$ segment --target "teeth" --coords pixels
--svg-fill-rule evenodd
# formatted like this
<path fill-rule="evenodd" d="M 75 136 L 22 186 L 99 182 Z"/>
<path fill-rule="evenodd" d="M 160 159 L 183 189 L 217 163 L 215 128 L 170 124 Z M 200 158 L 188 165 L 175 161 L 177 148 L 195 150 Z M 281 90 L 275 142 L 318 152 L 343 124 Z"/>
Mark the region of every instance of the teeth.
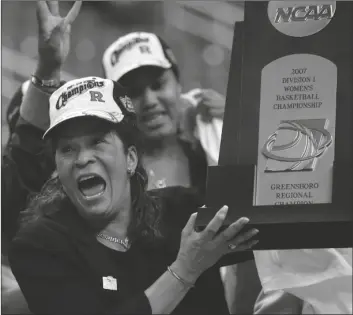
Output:
<path fill-rule="evenodd" d="M 80 182 L 96 177 L 94 175 L 91 175 L 87 176 L 83 176 L 83 177 L 79 179 L 79 183 Z"/>
<path fill-rule="evenodd" d="M 103 194 L 105 190 L 106 184 L 104 180 L 104 179 L 97 175 L 93 174 L 94 175 L 85 175 L 79 178 L 78 183 L 78 188 L 86 199 L 95 198 Z"/>

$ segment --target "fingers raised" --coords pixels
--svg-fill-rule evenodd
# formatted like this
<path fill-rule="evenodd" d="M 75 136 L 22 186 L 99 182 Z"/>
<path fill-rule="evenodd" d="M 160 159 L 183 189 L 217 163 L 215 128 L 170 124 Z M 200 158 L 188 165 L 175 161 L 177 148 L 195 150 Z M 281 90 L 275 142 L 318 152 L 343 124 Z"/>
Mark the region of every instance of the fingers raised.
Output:
<path fill-rule="evenodd" d="M 64 20 L 64 26 L 66 26 L 71 24 L 74 22 L 78 15 L 79 14 L 82 3 L 82 1 L 75 1 L 74 5 L 68 13 Z"/>
<path fill-rule="evenodd" d="M 223 223 L 226 217 L 228 210 L 228 206 L 223 206 L 216 214 L 206 227 L 201 233 L 201 237 L 209 240 L 213 239 L 215 235 L 216 235 Z"/>
<path fill-rule="evenodd" d="M 47 1 L 47 4 L 50 11 L 52 15 L 57 16 L 61 15 L 59 13 L 59 6 L 58 1 Z"/>
<path fill-rule="evenodd" d="M 38 17 L 41 21 L 45 21 L 47 18 L 47 17 L 51 15 L 47 4 L 46 1 L 37 1 L 37 13 Z"/>

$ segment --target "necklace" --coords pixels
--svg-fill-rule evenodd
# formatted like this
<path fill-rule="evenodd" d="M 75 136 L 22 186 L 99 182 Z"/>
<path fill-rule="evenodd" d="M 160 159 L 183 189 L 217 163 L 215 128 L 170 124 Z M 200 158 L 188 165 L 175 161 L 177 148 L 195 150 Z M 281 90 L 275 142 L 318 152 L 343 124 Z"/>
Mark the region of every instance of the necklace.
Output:
<path fill-rule="evenodd" d="M 116 243 L 122 245 L 125 249 L 129 249 L 130 247 L 130 245 L 128 237 L 127 236 L 124 240 L 114 237 L 110 236 L 100 233 L 96 236 L 102 239 L 108 240 L 108 241 Z"/>

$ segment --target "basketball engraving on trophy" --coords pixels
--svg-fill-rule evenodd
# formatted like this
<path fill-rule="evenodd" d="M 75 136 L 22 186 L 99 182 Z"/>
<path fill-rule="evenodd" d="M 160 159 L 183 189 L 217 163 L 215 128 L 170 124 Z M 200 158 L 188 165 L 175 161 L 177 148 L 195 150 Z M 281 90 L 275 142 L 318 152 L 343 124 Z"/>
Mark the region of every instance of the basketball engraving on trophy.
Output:
<path fill-rule="evenodd" d="M 332 136 L 326 129 L 329 122 L 327 119 L 305 119 L 301 120 L 282 120 L 276 131 L 272 133 L 265 143 L 262 149 L 262 153 L 268 160 L 266 165 L 265 172 L 309 171 L 314 170 L 318 160 L 326 151 L 332 142 Z"/>

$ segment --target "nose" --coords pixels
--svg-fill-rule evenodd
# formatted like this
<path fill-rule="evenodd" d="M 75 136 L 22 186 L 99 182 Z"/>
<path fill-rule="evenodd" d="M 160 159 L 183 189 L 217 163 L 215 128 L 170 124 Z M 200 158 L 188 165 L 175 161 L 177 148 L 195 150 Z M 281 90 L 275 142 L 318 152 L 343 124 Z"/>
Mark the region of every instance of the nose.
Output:
<path fill-rule="evenodd" d="M 151 87 L 146 87 L 143 92 L 142 95 L 142 100 L 143 108 L 144 110 L 148 110 L 153 108 L 156 107 L 158 103 L 158 99 L 157 92 L 150 88 Z"/>
<path fill-rule="evenodd" d="M 78 153 L 75 162 L 76 167 L 81 168 L 83 168 L 89 164 L 94 163 L 95 160 L 93 154 L 92 155 L 92 150 L 88 149 L 81 149 Z"/>

